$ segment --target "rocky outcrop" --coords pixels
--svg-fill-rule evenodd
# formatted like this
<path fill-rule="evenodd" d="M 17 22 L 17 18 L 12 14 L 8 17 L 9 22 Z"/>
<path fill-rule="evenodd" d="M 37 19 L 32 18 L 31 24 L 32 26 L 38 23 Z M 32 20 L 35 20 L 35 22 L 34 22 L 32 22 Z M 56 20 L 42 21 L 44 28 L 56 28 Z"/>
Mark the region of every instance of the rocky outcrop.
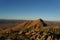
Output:
<path fill-rule="evenodd" d="M 25 28 L 30 28 L 35 30 L 39 30 L 43 28 L 41 27 L 47 26 L 47 23 L 46 25 L 42 19 L 37 19 L 39 20 L 32 20 L 28 21 L 18 24 L 14 27 L 6 29 L 7 30 L 2 30 L 2 33 L 14 31 L 21 30 Z M 1 33 L 1 32 L 0 31 L 0 33 Z"/>
<path fill-rule="evenodd" d="M 39 20 L 33 20 L 29 21 L 16 25 L 16 26 L 9 29 L 4 30 L 0 31 L 0 40 L 60 40 L 60 27 L 58 26 L 47 26 L 47 23 L 46 25 L 42 19 L 37 19 Z"/>

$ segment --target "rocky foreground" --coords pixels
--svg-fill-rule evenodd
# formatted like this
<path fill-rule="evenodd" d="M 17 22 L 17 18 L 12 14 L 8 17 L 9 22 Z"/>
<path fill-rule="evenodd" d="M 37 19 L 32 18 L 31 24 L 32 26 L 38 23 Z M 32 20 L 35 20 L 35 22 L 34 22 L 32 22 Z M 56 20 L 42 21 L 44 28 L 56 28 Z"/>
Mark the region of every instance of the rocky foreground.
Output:
<path fill-rule="evenodd" d="M 14 27 L 4 30 L 0 31 L 0 40 L 60 40 L 60 27 L 58 26 L 47 26 L 47 23 L 46 25 L 42 19 L 38 19 L 38 20 L 29 21 L 19 24 Z"/>

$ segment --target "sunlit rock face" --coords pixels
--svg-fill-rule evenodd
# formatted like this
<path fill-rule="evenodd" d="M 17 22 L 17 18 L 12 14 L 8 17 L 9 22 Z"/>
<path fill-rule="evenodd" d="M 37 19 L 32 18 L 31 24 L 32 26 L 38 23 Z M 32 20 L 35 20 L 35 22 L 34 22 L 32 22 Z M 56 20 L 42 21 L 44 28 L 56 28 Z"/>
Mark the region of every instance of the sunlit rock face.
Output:
<path fill-rule="evenodd" d="M 2 31 L 3 33 L 6 32 L 16 31 L 21 30 L 25 28 L 31 28 L 35 30 L 39 30 L 43 27 L 48 25 L 47 24 L 46 25 L 42 19 L 38 19 L 36 20 L 31 20 L 18 24 L 17 25 L 13 27 Z"/>
<path fill-rule="evenodd" d="M 59 40 L 60 38 L 60 27 L 58 26 L 47 26 L 47 24 L 41 19 L 37 19 L 39 20 L 30 20 L 17 25 L 14 27 L 4 30 L 0 31 L 0 40 Z"/>

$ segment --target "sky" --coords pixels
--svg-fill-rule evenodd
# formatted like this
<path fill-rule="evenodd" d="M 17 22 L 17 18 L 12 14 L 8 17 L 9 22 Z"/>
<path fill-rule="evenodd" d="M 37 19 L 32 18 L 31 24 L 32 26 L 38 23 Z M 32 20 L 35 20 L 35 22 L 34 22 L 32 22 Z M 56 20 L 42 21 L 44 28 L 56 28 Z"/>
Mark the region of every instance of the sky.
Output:
<path fill-rule="evenodd" d="M 41 19 L 45 20 L 49 20 L 52 21 L 50 20 L 56 21 L 60 21 L 60 0 L 0 0 L 0 19 L 20 19 L 33 20 L 41 18 Z"/>

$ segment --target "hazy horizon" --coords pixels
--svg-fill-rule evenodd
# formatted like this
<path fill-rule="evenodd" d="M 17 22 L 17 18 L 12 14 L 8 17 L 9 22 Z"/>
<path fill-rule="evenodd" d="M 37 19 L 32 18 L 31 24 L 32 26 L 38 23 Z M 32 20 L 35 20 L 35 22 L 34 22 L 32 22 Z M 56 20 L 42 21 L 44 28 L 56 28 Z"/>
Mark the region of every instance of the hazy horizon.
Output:
<path fill-rule="evenodd" d="M 40 18 L 44 20 L 46 20 L 50 21 L 48 20 L 53 21 L 60 21 L 60 0 L 0 0 L 0 19 L 17 19 L 15 20 L 20 19 L 30 20 L 39 19 Z"/>

